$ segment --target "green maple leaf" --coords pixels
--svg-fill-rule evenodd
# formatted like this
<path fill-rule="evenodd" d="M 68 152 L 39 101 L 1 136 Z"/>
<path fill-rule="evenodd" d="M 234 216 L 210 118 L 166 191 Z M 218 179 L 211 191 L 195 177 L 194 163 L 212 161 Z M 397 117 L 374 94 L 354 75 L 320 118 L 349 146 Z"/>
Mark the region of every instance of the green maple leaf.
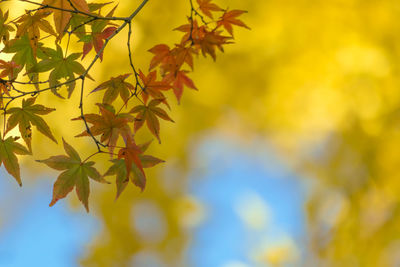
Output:
<path fill-rule="evenodd" d="M 34 55 L 36 55 L 37 48 L 40 37 L 40 30 L 50 34 L 56 36 L 56 34 L 49 22 L 43 18 L 48 16 L 52 12 L 47 11 L 45 12 L 36 12 L 35 14 L 27 13 L 20 17 L 16 22 L 18 24 L 17 28 L 16 37 L 17 38 L 26 34 L 28 34 L 29 40 L 30 40 L 30 44 L 33 50 Z"/>
<path fill-rule="evenodd" d="M 103 103 L 110 104 L 114 102 L 118 96 L 119 95 L 126 104 L 129 99 L 130 95 L 134 90 L 134 86 L 131 84 L 125 81 L 125 79 L 129 77 L 131 74 L 125 74 L 117 77 L 113 77 L 109 80 L 101 84 L 94 89 L 91 93 L 103 90 L 106 90 L 103 97 Z"/>
<path fill-rule="evenodd" d="M 67 86 L 68 92 L 68 99 L 71 95 L 76 85 L 75 74 L 80 75 L 84 74 L 85 70 L 83 66 L 79 62 L 75 61 L 80 57 L 81 53 L 73 53 L 65 57 L 62 48 L 57 44 L 57 50 L 47 48 L 43 51 L 48 57 L 38 63 L 32 68 L 28 71 L 31 73 L 38 72 L 36 73 L 46 72 L 51 70 L 49 77 L 49 84 L 53 93 L 58 97 L 63 98 L 57 91 L 57 85 L 59 84 L 59 80 L 64 78 L 68 82 Z M 87 78 L 91 78 L 88 74 Z"/>
<path fill-rule="evenodd" d="M 111 161 L 113 164 L 104 175 L 105 176 L 109 176 L 116 175 L 116 184 L 117 190 L 116 199 L 119 197 L 126 187 L 130 179 L 136 186 L 137 186 L 141 188 L 141 190 L 143 190 L 145 186 L 146 182 L 146 179 L 141 171 L 137 168 L 135 164 L 132 164 L 132 168 L 128 179 L 127 169 L 125 164 L 125 160 L 121 159 L 115 159 Z"/>
<path fill-rule="evenodd" d="M 13 61 L 20 66 L 17 70 L 19 72 L 25 67 L 28 73 L 27 74 L 30 79 L 34 82 L 38 82 L 38 73 L 28 71 L 33 68 L 37 64 L 37 60 L 34 54 L 34 52 L 31 46 L 28 34 L 25 35 L 17 39 L 9 40 L 11 41 L 6 42 L 5 46 L 2 52 L 7 53 L 13 53 L 12 61 Z M 42 43 L 38 42 L 37 47 L 36 55 L 40 58 L 44 58 L 45 54 L 43 52 L 43 48 Z"/>
<path fill-rule="evenodd" d="M 0 12 L 0 44 L 2 41 L 5 42 L 9 40 L 10 32 L 14 32 L 14 28 L 6 22 L 8 18 L 9 13 L 7 10 L 3 15 L 3 11 L 1 9 Z"/>
<path fill-rule="evenodd" d="M 163 100 L 158 99 L 154 99 L 147 105 L 140 105 L 133 107 L 130 111 L 130 113 L 138 113 L 135 119 L 134 128 L 135 133 L 143 126 L 144 122 L 147 122 L 147 126 L 153 135 L 157 137 L 160 144 L 161 142 L 160 137 L 159 132 L 160 134 L 160 124 L 158 118 L 169 121 L 174 122 L 165 111 L 158 106 Z"/>
<path fill-rule="evenodd" d="M 4 163 L 5 168 L 9 174 L 13 176 L 21 187 L 22 183 L 20 175 L 20 170 L 19 166 L 18 159 L 15 154 L 22 155 L 26 155 L 31 154 L 25 147 L 15 141 L 19 138 L 8 137 L 7 139 L 0 139 L 0 166 Z"/>
<path fill-rule="evenodd" d="M 67 27 L 67 28 L 70 27 L 73 32 L 79 39 L 84 38 L 85 38 L 87 32 L 86 29 L 86 24 L 91 25 L 97 24 L 101 22 L 107 24 L 104 26 L 108 25 L 106 20 L 94 20 L 90 17 L 84 16 L 78 13 L 74 13 L 76 14 L 72 14 L 72 16 Z M 95 13 L 93 12 L 98 11 L 98 16 L 101 16 L 100 11 L 102 8 L 112 3 L 113 2 L 109 2 L 107 3 L 88 3 L 88 5 L 90 12 Z M 89 23 L 88 24 L 89 21 L 93 21 Z M 110 18 L 113 15 L 111 14 Z M 109 15 L 106 16 L 109 17 Z"/>
<path fill-rule="evenodd" d="M 59 200 L 66 197 L 73 189 L 75 187 L 78 198 L 84 206 L 87 212 L 89 212 L 88 201 L 90 191 L 89 182 L 89 177 L 97 182 L 108 183 L 93 166 L 96 163 L 92 161 L 86 162 L 82 161 L 76 150 L 63 140 L 64 149 L 68 156 L 63 155 L 53 156 L 45 160 L 36 160 L 39 162 L 44 163 L 51 168 L 61 171 L 63 171 L 58 177 L 54 184 L 52 201 L 48 206 L 52 206 Z"/>
<path fill-rule="evenodd" d="M 1 51 L 7 53 L 15 53 L 12 59 L 12 61 L 16 62 L 17 64 L 21 66 L 21 70 L 25 65 L 28 69 L 34 66 L 37 62 L 35 57 L 33 53 L 33 50 L 30 44 L 29 38 L 27 34 L 25 34 L 25 35 L 17 39 L 10 40 L 10 41 L 5 44 L 5 48 Z"/>
<path fill-rule="evenodd" d="M 49 127 L 45 121 L 38 115 L 45 115 L 55 110 L 56 109 L 47 108 L 42 105 L 34 104 L 37 98 L 30 98 L 26 100 L 23 98 L 22 104 L 22 108 L 11 108 L 7 110 L 7 114 L 11 115 L 7 122 L 7 132 L 14 128 L 15 126 L 19 125 L 19 130 L 21 135 L 28 147 L 31 152 L 31 124 L 35 126 L 40 132 L 49 138 L 56 143 L 57 142 L 52 133 Z"/>

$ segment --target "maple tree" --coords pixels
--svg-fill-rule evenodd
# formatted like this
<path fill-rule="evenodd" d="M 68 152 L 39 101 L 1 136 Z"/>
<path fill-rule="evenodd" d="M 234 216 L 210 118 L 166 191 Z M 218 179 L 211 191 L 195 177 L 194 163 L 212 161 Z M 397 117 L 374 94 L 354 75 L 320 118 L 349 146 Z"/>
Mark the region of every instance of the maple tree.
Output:
<path fill-rule="evenodd" d="M 161 143 L 159 119 L 174 122 L 166 110 L 171 109 L 169 91 L 180 102 L 185 88 L 198 89 L 189 75 L 194 68 L 194 58 L 201 54 L 216 59 L 217 51 L 224 51 L 224 46 L 233 42 L 233 26 L 250 28 L 238 18 L 247 11 L 225 9 L 210 0 L 189 0 L 190 10 L 187 23 L 173 29 L 184 34 L 175 45 L 158 44 L 148 50 L 153 55 L 147 71 L 137 68 L 134 63 L 131 46 L 133 20 L 145 6 L 149 0 L 143 0 L 128 17 L 113 16 L 119 7 L 110 3 L 89 3 L 84 0 L 45 0 L 41 2 L 26 0 L 17 0 L 31 6 L 25 13 L 14 18 L 9 18 L 9 11 L 0 10 L 0 42 L 5 45 L 0 54 L 9 54 L 11 61 L 0 60 L 0 102 L 3 113 L 3 129 L 0 140 L 0 162 L 4 164 L 6 171 L 22 185 L 17 155 L 29 155 L 33 153 L 32 142 L 35 132 L 32 125 L 40 132 L 51 140 L 57 143 L 57 139 L 43 116 L 55 111 L 56 107 L 46 107 L 35 102 L 45 93 L 50 92 L 61 99 L 70 98 L 79 84 L 80 90 L 79 117 L 70 119 L 82 122 L 85 130 L 75 137 L 90 137 L 95 145 L 92 155 L 82 160 L 77 151 L 62 138 L 62 142 L 67 155 L 51 156 L 47 159 L 37 161 L 62 172 L 54 183 L 53 196 L 50 206 L 68 195 L 75 186 L 78 197 L 89 212 L 89 178 L 102 183 L 109 183 L 103 177 L 114 176 L 117 189 L 117 199 L 130 181 L 144 191 L 146 183 L 145 168 L 150 168 L 164 161 L 156 157 L 144 154 L 151 142 L 136 145 L 135 135 L 145 124 L 151 134 Z M 132 72 L 113 77 L 99 82 L 97 88 L 88 88 L 84 85 L 87 79 L 95 80 L 89 74 L 97 61 L 102 61 L 107 44 L 126 27 L 128 28 L 127 60 Z M 85 113 L 83 109 L 88 89 L 90 94 L 103 94 L 102 103 L 90 103 L 98 106 L 98 113 Z M 89 160 L 102 155 L 111 158 L 111 167 L 102 174 L 95 166 L 96 162 Z M 70 44 L 75 41 L 79 44 L 83 44 L 81 51 L 73 51 Z M 82 59 L 91 55 L 93 58 L 86 67 Z M 18 125 L 19 136 L 11 136 L 11 131 Z M 115 104 L 120 97 L 123 103 L 119 106 Z M 27 148 L 17 141 L 21 137 Z M 22 102 L 20 107 L 15 102 L 18 98 Z M 55 42 L 43 42 L 50 37 Z M 105 10 L 109 11 L 103 16 Z"/>

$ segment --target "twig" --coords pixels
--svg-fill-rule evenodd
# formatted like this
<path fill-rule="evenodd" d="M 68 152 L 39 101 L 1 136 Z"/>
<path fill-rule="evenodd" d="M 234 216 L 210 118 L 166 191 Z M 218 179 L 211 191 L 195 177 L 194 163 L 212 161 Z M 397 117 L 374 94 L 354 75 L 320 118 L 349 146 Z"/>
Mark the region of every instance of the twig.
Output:
<path fill-rule="evenodd" d="M 45 9 L 46 8 L 58 10 L 71 13 L 74 14 L 79 14 L 98 19 L 105 20 L 117 20 L 124 21 L 128 18 L 124 17 L 105 17 L 99 16 L 89 13 L 83 12 L 85 11 L 67 9 L 39 3 L 28 0 L 19 0 L 17 1 L 26 2 L 32 4 L 37 5 L 41 7 L 41 9 Z"/>

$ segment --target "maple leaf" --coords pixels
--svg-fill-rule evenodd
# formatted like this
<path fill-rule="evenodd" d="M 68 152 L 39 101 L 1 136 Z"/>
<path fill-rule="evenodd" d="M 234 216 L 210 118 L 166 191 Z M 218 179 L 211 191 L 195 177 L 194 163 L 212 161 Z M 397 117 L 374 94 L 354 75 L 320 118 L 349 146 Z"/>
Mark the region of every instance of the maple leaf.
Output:
<path fill-rule="evenodd" d="M 14 70 L 20 72 L 24 66 L 28 70 L 32 68 L 37 62 L 36 56 L 34 56 L 33 48 L 31 47 L 29 39 L 28 34 L 25 35 L 18 39 L 14 39 L 6 42 L 5 46 L 2 52 L 9 53 L 13 53 L 12 61 L 13 61 L 21 67 Z M 37 47 L 37 52 L 36 50 L 37 57 L 42 58 L 44 57 L 42 44 L 38 42 Z M 28 73 L 29 78 L 33 81 L 37 81 L 38 77 L 38 73 Z"/>
<path fill-rule="evenodd" d="M 160 65 L 160 70 L 162 75 L 169 72 L 175 72 L 179 70 L 184 63 L 186 63 L 193 69 L 193 54 L 197 54 L 196 50 L 191 47 L 185 47 L 185 44 L 177 44 L 174 48 L 170 50 L 169 46 L 164 44 L 160 44 L 155 46 L 148 51 L 154 54 L 150 64 L 150 71 L 159 65 Z"/>
<path fill-rule="evenodd" d="M 110 27 L 104 28 L 108 25 L 106 20 L 95 20 L 91 26 L 92 30 L 91 34 L 83 36 L 80 41 L 84 42 L 82 57 L 82 59 L 91 51 L 94 45 L 94 47 L 97 55 L 102 48 L 106 39 L 113 35 L 117 28 L 118 27 Z M 107 15 L 107 17 L 112 17 L 115 10 L 117 7 L 116 5 Z M 103 50 L 99 55 L 100 60 L 103 60 Z"/>
<path fill-rule="evenodd" d="M 53 156 L 44 160 L 37 160 L 38 162 L 43 163 L 56 170 L 63 171 L 58 177 L 53 188 L 53 196 L 49 206 L 52 206 L 59 200 L 66 197 L 73 189 L 75 187 L 78 198 L 84 206 L 87 212 L 89 212 L 88 200 L 90 191 L 89 178 L 102 183 L 108 183 L 93 166 L 96 163 L 92 161 L 86 162 L 82 161 L 76 150 L 63 139 L 64 150 L 68 156 L 63 155 Z"/>
<path fill-rule="evenodd" d="M 97 54 L 98 54 L 102 48 L 104 44 L 104 40 L 105 40 L 111 36 L 117 29 L 116 27 L 109 27 L 105 29 L 104 30 L 104 31 L 100 33 L 93 33 L 90 35 L 86 35 L 80 39 L 85 43 L 83 49 L 82 60 L 92 49 L 94 45 L 94 47 Z M 101 62 L 103 59 L 103 51 L 102 50 L 99 56 Z"/>
<path fill-rule="evenodd" d="M 51 108 L 47 108 L 39 104 L 35 104 L 36 97 L 32 98 L 22 100 L 22 108 L 13 107 L 7 110 L 7 114 L 11 114 L 7 122 L 7 128 L 6 133 L 8 132 L 16 126 L 19 125 L 19 130 L 23 139 L 28 147 L 29 151 L 31 151 L 31 138 L 32 140 L 31 124 L 35 126 L 37 130 L 43 134 L 56 143 L 57 142 L 52 133 L 49 126 L 47 124 L 39 115 L 45 115 L 55 110 Z"/>
<path fill-rule="evenodd" d="M 193 71 L 194 68 L 193 63 L 193 54 L 198 54 L 197 52 L 192 46 L 186 47 L 184 43 L 180 43 L 182 44 L 177 44 L 173 50 L 172 48 L 171 54 L 175 57 L 177 65 L 179 66 L 179 68 L 185 63 L 187 63 Z"/>
<path fill-rule="evenodd" d="M 143 126 L 144 122 L 146 122 L 148 128 L 153 135 L 158 139 L 159 143 L 161 143 L 159 134 L 160 130 L 160 126 L 159 121 L 157 117 L 169 121 L 174 122 L 162 108 L 156 107 L 163 101 L 159 99 L 154 99 L 147 105 L 139 105 L 131 109 L 129 113 L 138 113 L 135 119 L 134 128 L 135 133 Z"/>
<path fill-rule="evenodd" d="M 58 40 L 60 40 L 64 34 L 64 30 L 65 30 L 72 16 L 73 12 L 69 12 L 61 10 L 60 9 L 74 10 L 78 10 L 86 13 L 90 13 L 90 11 L 87 2 L 84 0 L 44 0 L 42 3 L 43 5 L 47 5 L 55 7 L 59 9 L 51 9 L 53 13 L 54 22 L 56 30 L 58 34 Z"/>
<path fill-rule="evenodd" d="M 49 77 L 49 84 L 53 93 L 58 97 L 63 98 L 57 91 L 57 87 L 60 79 L 64 78 L 68 81 L 70 81 L 67 86 L 68 94 L 68 99 L 73 92 L 76 85 L 75 78 L 75 74 L 82 75 L 85 71 L 84 67 L 80 63 L 76 61 L 80 56 L 80 53 L 73 53 L 66 57 L 65 58 L 61 47 L 57 44 L 57 50 L 47 48 L 44 50 L 48 57 L 38 63 L 32 68 L 29 71 L 30 73 L 35 72 L 39 73 L 44 72 L 51 71 Z M 87 78 L 91 78 L 88 74 Z"/>
<path fill-rule="evenodd" d="M 0 107 L 3 108 L 3 99 L 4 99 L 3 95 L 5 94 L 9 96 L 10 96 L 10 89 L 12 89 L 12 83 L 1 79 L 8 76 L 8 79 L 13 80 L 18 75 L 18 71 L 20 67 L 20 66 L 15 63 L 14 61 L 8 62 L 1 60 L 0 61 L 0 70 L 2 69 L 4 70 L 0 72 Z"/>
<path fill-rule="evenodd" d="M 109 21 L 105 20 L 96 20 L 92 22 L 92 31 L 98 33 L 102 32 L 104 28 L 108 25 L 112 25 L 117 26 L 117 25 Z M 111 17 L 113 16 L 115 11 L 118 6 L 118 4 L 111 9 L 106 16 L 107 17 Z M 109 3 L 99 4 L 104 6 L 108 4 L 110 4 L 113 2 L 107 2 Z M 98 15 L 99 16 L 101 16 L 100 11 Z M 89 6 L 91 10 L 91 8 L 93 7 Z"/>
<path fill-rule="evenodd" d="M 87 32 L 86 27 L 88 23 L 91 19 L 78 13 L 73 13 L 71 19 L 70 19 L 66 29 L 70 28 L 70 33 L 75 35 L 80 39 L 84 37 L 85 36 Z"/>
<path fill-rule="evenodd" d="M 194 44 L 197 40 L 201 39 L 203 34 L 201 34 L 204 30 L 203 31 L 204 26 L 199 26 L 199 25 L 196 19 L 190 20 L 189 18 L 189 23 L 187 24 L 182 25 L 174 29 L 175 30 L 180 31 L 185 33 L 185 34 L 182 38 L 181 43 L 184 44 L 191 40 L 193 43 Z"/>
<path fill-rule="evenodd" d="M 18 72 L 19 65 L 15 64 L 15 61 L 7 62 L 0 60 L 0 69 L 4 69 L 0 73 L 0 107 L 3 108 L 3 95 L 5 94 L 9 96 L 10 96 L 10 92 L 9 92 L 12 87 L 12 83 L 4 80 L 1 78 L 7 77 L 7 75 L 10 80 L 13 80 L 16 76 Z"/>
<path fill-rule="evenodd" d="M 225 12 L 217 23 L 217 27 L 224 26 L 224 27 L 233 37 L 233 29 L 232 25 L 240 26 L 250 30 L 250 28 L 244 23 L 240 20 L 235 17 L 237 17 L 245 13 L 247 13 L 247 11 L 239 10 L 232 10 L 230 11 L 225 11 Z"/>
<path fill-rule="evenodd" d="M 126 179 L 128 179 L 132 169 L 132 165 L 134 164 L 138 169 L 141 176 L 141 180 L 145 180 L 146 178 L 143 168 L 143 166 L 139 157 L 140 154 L 143 153 L 139 146 L 137 146 L 134 140 L 133 135 L 131 136 L 124 137 L 125 147 L 120 149 L 118 153 L 118 159 L 124 159 L 124 161 L 126 169 Z"/>
<path fill-rule="evenodd" d="M 179 27 L 174 29 L 180 31 L 187 33 L 183 37 L 181 42 L 184 44 L 191 40 L 193 45 L 202 52 L 203 56 L 205 56 L 208 54 L 216 61 L 216 53 L 215 51 L 217 47 L 221 51 L 223 51 L 223 45 L 229 44 L 228 40 L 233 38 L 221 35 L 222 31 L 219 31 L 215 29 L 210 31 L 205 25 L 199 26 L 197 20 L 193 19 L 193 24 L 189 23 L 190 24 L 185 24 Z"/>
<path fill-rule="evenodd" d="M 2 69 L 4 70 L 0 72 L 0 78 L 3 78 L 8 76 L 8 77 L 10 80 L 15 79 L 18 73 L 18 69 L 21 67 L 13 61 L 6 62 L 6 61 L 0 59 L 0 69 Z"/>
<path fill-rule="evenodd" d="M 11 82 L 7 82 L 3 80 L 0 77 L 0 108 L 3 108 L 4 106 L 3 99 L 3 95 L 5 94 L 9 96 L 10 96 L 10 92 L 9 92 L 12 87 Z"/>
<path fill-rule="evenodd" d="M 26 34 L 27 34 L 30 42 L 30 46 L 32 47 L 33 51 L 33 55 L 36 56 L 36 52 L 38 44 L 40 37 L 40 30 L 41 30 L 52 35 L 57 36 L 57 35 L 48 21 L 44 19 L 46 17 L 51 14 L 51 11 L 40 11 L 42 12 L 37 12 L 33 15 L 29 12 L 21 17 L 20 19 L 15 22 L 20 23 L 17 28 L 16 38 L 18 38 Z"/>
<path fill-rule="evenodd" d="M 224 10 L 217 5 L 213 3 L 211 3 L 211 0 L 197 0 L 197 2 L 199 5 L 200 10 L 202 11 L 204 15 L 208 16 L 209 18 L 213 19 L 213 15 L 212 15 L 211 11 L 222 11 Z"/>
<path fill-rule="evenodd" d="M 108 5 L 114 3 L 112 2 L 107 2 L 105 3 L 88 3 L 89 8 L 91 12 L 93 12 L 99 10 L 99 11 L 104 7 Z"/>
<path fill-rule="evenodd" d="M 116 184 L 117 190 L 116 199 L 119 197 L 126 187 L 130 179 L 133 184 L 137 186 L 143 191 L 146 185 L 146 179 L 144 175 L 137 166 L 133 163 L 131 166 L 131 171 L 128 176 L 127 171 L 125 160 L 121 159 L 115 159 L 110 161 L 114 164 L 107 170 L 104 176 L 109 176 L 116 175 Z M 145 155 L 139 154 L 138 156 L 143 167 L 144 168 L 149 168 L 161 163 L 166 162 L 150 155 Z M 144 153 L 149 143 L 138 145 L 138 146 L 142 153 Z"/>
<path fill-rule="evenodd" d="M 146 77 L 144 74 L 140 69 L 139 72 L 139 76 L 143 83 L 143 85 L 142 96 L 145 103 L 147 103 L 148 97 L 151 96 L 155 99 L 162 99 L 164 104 L 165 103 L 168 107 L 168 104 L 164 95 L 160 91 L 164 90 L 168 90 L 172 87 L 169 84 L 164 81 L 156 81 L 157 77 L 157 75 L 156 71 L 154 71 L 150 72 Z"/>
<path fill-rule="evenodd" d="M 164 44 L 159 44 L 148 50 L 150 52 L 154 54 L 154 55 L 150 63 L 150 64 L 149 70 L 151 70 L 158 66 L 158 65 L 164 61 L 168 60 L 168 56 L 170 55 L 170 49 L 168 45 Z"/>
<path fill-rule="evenodd" d="M 175 73 L 170 73 L 163 78 L 169 82 L 167 83 L 172 83 L 173 91 L 179 103 L 183 93 L 183 90 L 184 86 L 188 87 L 192 89 L 197 90 L 197 89 L 193 82 L 186 74 L 189 71 L 179 71 Z"/>
<path fill-rule="evenodd" d="M 14 28 L 6 22 L 8 18 L 9 13 L 7 10 L 3 15 L 3 12 L 0 8 L 0 43 L 3 42 L 3 43 L 8 41 L 10 36 L 10 32 L 14 32 Z"/>
<path fill-rule="evenodd" d="M 2 137 L 0 140 L 0 167 L 2 163 L 3 164 L 8 173 L 14 177 L 20 186 L 22 186 L 22 183 L 20 175 L 20 170 L 19 166 L 18 159 L 15 154 L 20 155 L 27 155 L 31 154 L 25 147 L 15 141 L 19 138 L 8 137 L 5 141 Z"/>
<path fill-rule="evenodd" d="M 135 164 L 130 165 L 132 170 L 128 176 L 125 160 L 121 159 L 113 159 L 111 162 L 114 164 L 108 169 L 104 176 L 109 176 L 116 175 L 116 186 L 117 188 L 116 199 L 119 197 L 126 187 L 129 181 L 130 180 L 143 191 L 146 184 L 146 180 L 142 172 L 137 168 Z"/>
<path fill-rule="evenodd" d="M 207 31 L 204 27 L 203 37 L 196 40 L 195 44 L 199 46 L 201 50 L 204 57 L 208 54 L 212 57 L 215 62 L 216 58 L 216 48 L 223 52 L 224 51 L 222 45 L 227 44 L 229 44 L 228 40 L 232 38 L 221 35 L 221 31 Z"/>
<path fill-rule="evenodd" d="M 129 77 L 131 74 L 125 74 L 117 77 L 112 77 L 110 80 L 103 83 L 96 87 L 91 93 L 103 90 L 107 90 L 106 91 L 103 97 L 103 103 L 110 104 L 115 101 L 118 95 L 120 95 L 120 96 L 126 105 L 130 95 L 134 89 L 133 85 L 125 81 L 125 79 Z"/>
<path fill-rule="evenodd" d="M 77 36 L 80 39 L 86 35 L 86 25 L 89 24 L 98 23 L 101 21 L 107 23 L 105 20 L 94 20 L 93 22 L 93 18 L 91 18 L 82 14 L 78 13 L 72 13 L 72 16 L 67 27 L 71 27 L 71 32 Z M 88 6 L 91 13 L 93 13 L 98 10 L 99 10 L 103 7 L 112 3 L 113 2 L 110 2 L 106 3 L 88 3 Z M 99 14 L 96 16 L 101 16 L 99 11 Z"/>
<path fill-rule="evenodd" d="M 100 111 L 101 115 L 95 114 L 85 114 L 85 120 L 93 126 L 90 127 L 90 131 L 93 136 L 101 135 L 100 142 L 106 142 L 111 155 L 114 150 L 118 140 L 119 136 L 121 136 L 125 138 L 131 135 L 131 130 L 128 123 L 134 120 L 129 114 L 115 114 L 115 111 L 113 107 L 109 105 L 104 105 L 98 104 Z M 85 131 L 75 137 L 90 136 L 87 131 Z M 79 117 L 72 120 L 79 120 L 83 119 Z"/>

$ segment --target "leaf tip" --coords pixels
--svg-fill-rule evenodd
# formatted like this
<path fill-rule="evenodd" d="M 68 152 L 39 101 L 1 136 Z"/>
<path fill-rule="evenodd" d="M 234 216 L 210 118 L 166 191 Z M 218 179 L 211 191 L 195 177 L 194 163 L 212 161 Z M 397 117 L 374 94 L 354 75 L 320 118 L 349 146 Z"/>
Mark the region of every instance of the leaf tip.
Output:
<path fill-rule="evenodd" d="M 84 202 L 81 201 L 84 206 L 87 213 L 89 213 L 89 205 L 88 201 L 82 201 Z"/>
<path fill-rule="evenodd" d="M 114 203 L 117 202 L 117 201 L 119 198 L 122 192 L 117 192 L 114 200 Z"/>
<path fill-rule="evenodd" d="M 52 200 L 49 205 L 49 207 L 55 206 L 53 205 L 58 201 L 56 199 L 52 199 Z"/>

